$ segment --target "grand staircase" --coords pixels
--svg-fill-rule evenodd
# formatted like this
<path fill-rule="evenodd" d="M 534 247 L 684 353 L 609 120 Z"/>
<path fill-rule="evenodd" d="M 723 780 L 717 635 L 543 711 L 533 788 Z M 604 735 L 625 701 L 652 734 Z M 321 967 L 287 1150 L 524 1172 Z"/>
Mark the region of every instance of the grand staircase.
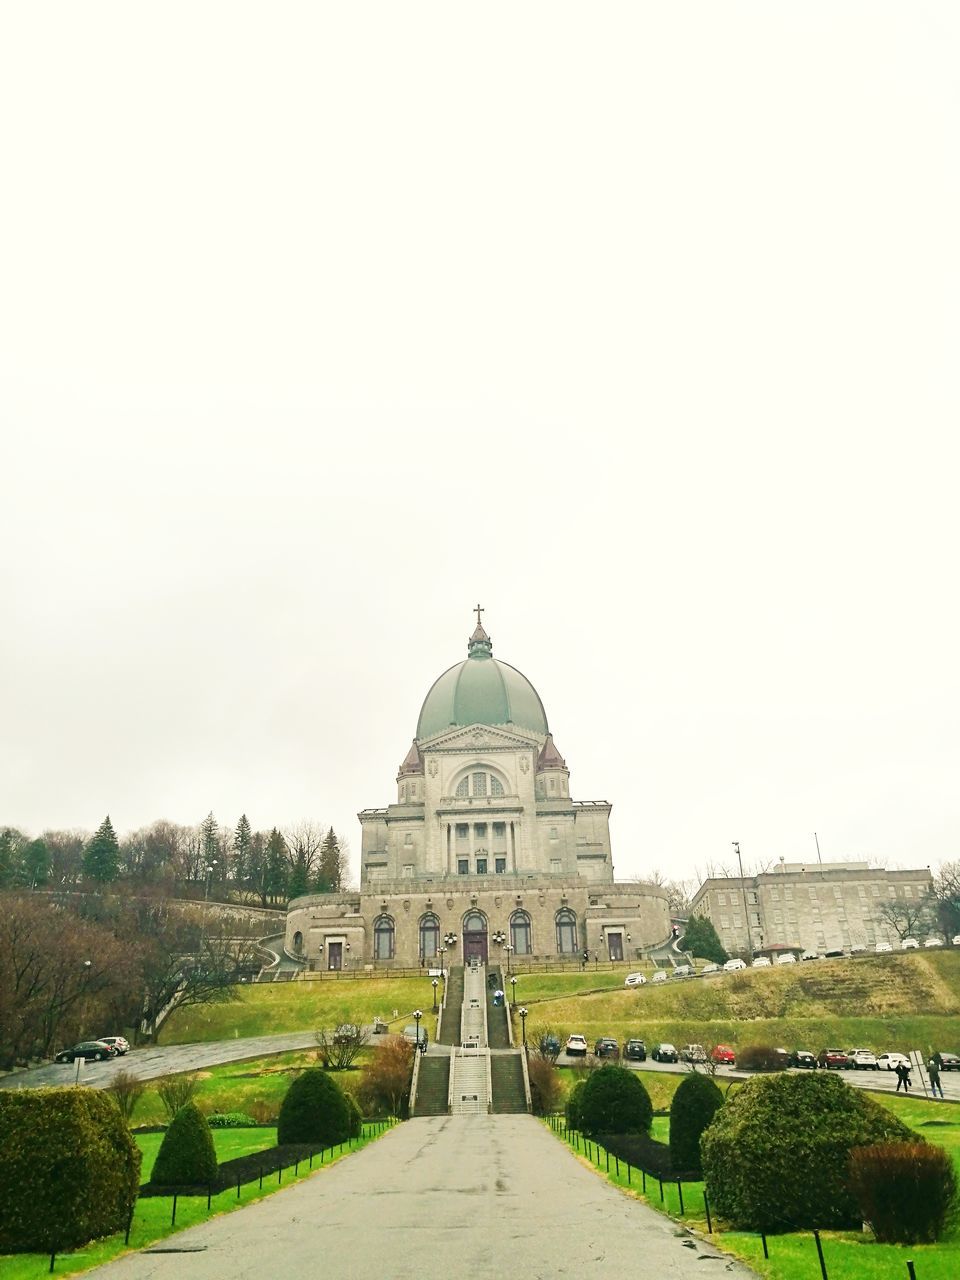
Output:
<path fill-rule="evenodd" d="M 486 966 L 473 962 L 465 968 L 451 966 L 446 978 L 442 1020 L 438 1042 L 420 1060 L 413 1113 L 417 1116 L 452 1114 L 522 1113 L 528 1110 L 521 1051 L 510 1051 L 507 1005 L 494 1005 L 492 992 L 502 986 L 502 976 L 496 970 L 488 982 Z"/>

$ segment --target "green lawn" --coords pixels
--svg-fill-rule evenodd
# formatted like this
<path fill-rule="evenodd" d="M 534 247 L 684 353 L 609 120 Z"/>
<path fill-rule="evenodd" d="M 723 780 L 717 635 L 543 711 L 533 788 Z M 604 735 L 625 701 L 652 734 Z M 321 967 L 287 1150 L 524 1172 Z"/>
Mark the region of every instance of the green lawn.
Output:
<path fill-rule="evenodd" d="M 369 1024 L 378 1016 L 399 1031 L 410 1021 L 414 1008 L 432 1011 L 433 991 L 428 977 L 346 979 L 335 981 L 300 981 L 277 984 L 257 984 L 232 988 L 235 999 L 212 1005 L 190 1007 L 173 1013 L 161 1029 L 159 1040 L 164 1044 L 207 1042 L 233 1038 L 312 1030 L 345 1022 Z"/>
<path fill-rule="evenodd" d="M 821 1232 L 821 1239 L 830 1280 L 907 1280 L 906 1259 L 915 1262 L 917 1280 L 955 1280 L 960 1274 L 960 1226 L 955 1226 L 949 1236 L 936 1245 L 906 1247 L 878 1244 L 868 1232 Z M 821 1274 L 815 1243 L 811 1232 L 768 1236 L 769 1259 L 764 1259 L 760 1236 L 749 1233 L 726 1231 L 709 1236 L 714 1244 L 744 1260 L 760 1274 L 773 1280 L 816 1280 Z M 703 1183 L 683 1183 L 683 1212 L 677 1185 L 663 1184 L 663 1197 L 657 1179 L 647 1178 L 644 1193 L 642 1175 L 621 1162 L 618 1173 L 614 1157 L 608 1157 L 591 1143 L 588 1149 L 581 1136 L 576 1154 L 626 1192 L 707 1236 Z M 883 1103 L 928 1140 L 949 1150 L 960 1177 L 960 1106 L 892 1096 Z M 660 1142 L 669 1139 L 669 1118 L 655 1116 L 653 1134 Z"/>
<path fill-rule="evenodd" d="M 138 1201 L 134 1217 L 129 1246 L 125 1245 L 123 1233 L 91 1243 L 79 1251 L 57 1255 L 55 1274 L 62 1276 L 84 1271 L 108 1261 L 126 1252 L 144 1248 L 150 1244 L 221 1214 L 234 1211 L 306 1177 L 323 1177 L 326 1168 L 351 1154 L 351 1147 L 326 1157 L 322 1166 L 311 1169 L 303 1164 L 295 1177 L 293 1169 L 284 1171 L 280 1185 L 274 1175 L 261 1189 L 256 1181 L 243 1186 L 238 1199 L 235 1187 L 215 1195 L 208 1214 L 206 1197 L 178 1197 L 176 1226 L 171 1226 L 171 1197 L 152 1197 Z M 0 1276 L 5 1280 L 43 1280 L 49 1273 L 49 1254 L 0 1255 Z M 352 1144 L 355 1151 L 380 1136 L 378 1131 L 366 1125 L 363 1137 Z M 240 1132 L 259 1134 L 262 1142 L 265 1130 Z M 227 1131 L 221 1131 L 215 1138 L 223 1138 Z"/>

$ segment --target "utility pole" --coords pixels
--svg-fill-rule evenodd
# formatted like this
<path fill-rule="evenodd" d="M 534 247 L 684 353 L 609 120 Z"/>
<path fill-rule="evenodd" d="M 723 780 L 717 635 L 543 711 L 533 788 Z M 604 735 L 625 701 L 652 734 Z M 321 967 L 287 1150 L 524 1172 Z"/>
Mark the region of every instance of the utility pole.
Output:
<path fill-rule="evenodd" d="M 744 910 L 744 918 L 747 935 L 747 943 L 748 949 L 751 955 L 753 954 L 753 947 L 746 890 L 744 878 L 741 854 L 739 841 L 732 842 L 737 855 L 740 874 L 742 895 Z"/>
<path fill-rule="evenodd" d="M 818 863 L 820 867 L 821 878 L 825 878 L 817 833 L 814 831 L 814 835 L 817 851 L 818 859 Z"/>

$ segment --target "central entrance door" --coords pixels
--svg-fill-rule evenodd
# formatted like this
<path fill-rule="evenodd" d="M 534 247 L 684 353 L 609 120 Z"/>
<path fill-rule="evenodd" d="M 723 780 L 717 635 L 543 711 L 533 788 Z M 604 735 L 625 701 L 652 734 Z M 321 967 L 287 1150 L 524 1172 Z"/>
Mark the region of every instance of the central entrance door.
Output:
<path fill-rule="evenodd" d="M 618 962 L 623 960 L 623 935 L 619 932 L 608 932 L 607 937 L 608 953 L 610 961 Z"/>
<path fill-rule="evenodd" d="M 463 952 L 464 964 L 469 963 L 471 959 L 476 959 L 485 964 L 488 957 L 488 946 L 487 923 L 486 917 L 480 911 L 473 911 L 466 916 L 463 923 Z"/>
<path fill-rule="evenodd" d="M 333 971 L 338 971 L 342 969 L 343 947 L 343 942 L 330 942 L 327 947 L 328 970 Z"/>

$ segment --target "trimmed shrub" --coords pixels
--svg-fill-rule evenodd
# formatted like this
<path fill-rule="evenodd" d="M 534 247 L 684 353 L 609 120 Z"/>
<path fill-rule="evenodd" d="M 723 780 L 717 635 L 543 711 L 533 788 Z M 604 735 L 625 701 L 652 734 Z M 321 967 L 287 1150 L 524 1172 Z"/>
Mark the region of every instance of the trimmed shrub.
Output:
<path fill-rule="evenodd" d="M 208 1126 L 212 1129 L 250 1127 L 257 1127 L 258 1123 L 253 1117 L 246 1113 L 238 1112 L 232 1112 L 224 1113 L 216 1112 L 207 1117 Z"/>
<path fill-rule="evenodd" d="M 674 1169 L 689 1172 L 701 1172 L 700 1138 L 724 1100 L 722 1092 L 713 1080 L 702 1074 L 692 1073 L 681 1082 L 674 1095 L 670 1110 L 670 1132 L 669 1141 L 671 1162 Z"/>
<path fill-rule="evenodd" d="M 787 1060 L 783 1053 L 773 1047 L 765 1045 L 748 1045 L 736 1051 L 736 1062 L 738 1069 L 759 1072 L 771 1072 L 783 1070 L 788 1065 Z"/>
<path fill-rule="evenodd" d="M 211 1132 L 204 1115 L 194 1103 L 187 1103 L 175 1115 L 162 1141 L 151 1175 L 151 1185 L 168 1187 L 189 1186 L 208 1186 L 217 1182 L 218 1164 Z"/>
<path fill-rule="evenodd" d="M 61 1251 L 77 1248 L 88 1241 L 124 1229 L 137 1199 L 141 1155 L 115 1103 L 100 1090 L 64 1089 L 0 1090 L 0 1253 Z"/>
<path fill-rule="evenodd" d="M 850 1156 L 850 1185 L 863 1219 L 870 1225 L 879 1242 L 904 1244 L 931 1243 L 939 1240 L 956 1215 L 957 1201 L 957 1179 L 951 1158 L 943 1148 L 922 1142 L 891 1143 L 855 1148 Z"/>
<path fill-rule="evenodd" d="M 291 1082 L 280 1107 L 277 1138 L 278 1145 L 293 1144 L 317 1144 L 325 1147 L 345 1141 L 351 1136 L 352 1119 L 348 1103 L 340 1087 L 331 1076 L 320 1068 L 309 1068 Z"/>
<path fill-rule="evenodd" d="M 648 1133 L 652 1124 L 653 1110 L 651 1100 L 643 1084 L 635 1073 L 625 1068 L 609 1064 L 592 1073 L 586 1082 L 580 1106 L 582 1132 L 592 1135 L 605 1134 Z"/>
<path fill-rule="evenodd" d="M 916 1141 L 916 1135 L 885 1108 L 832 1073 L 818 1072 L 800 1075 L 781 1074 L 750 1080 L 725 1102 L 701 1137 L 701 1161 L 707 1190 L 718 1215 L 738 1229 L 770 1233 L 805 1228 L 851 1229 L 860 1226 L 861 1216 L 849 1186 L 848 1165 L 852 1149 L 880 1142 Z"/>
<path fill-rule="evenodd" d="M 349 1137 L 357 1138 L 362 1135 L 363 1119 L 364 1119 L 363 1112 L 356 1098 L 350 1093 L 345 1093 L 345 1097 L 349 1113 L 350 1123 L 350 1128 Z"/>
<path fill-rule="evenodd" d="M 565 1115 L 567 1126 L 580 1131 L 582 1122 L 581 1111 L 582 1100 L 587 1081 L 586 1079 L 580 1079 L 572 1088 L 568 1094 L 565 1105 Z"/>

